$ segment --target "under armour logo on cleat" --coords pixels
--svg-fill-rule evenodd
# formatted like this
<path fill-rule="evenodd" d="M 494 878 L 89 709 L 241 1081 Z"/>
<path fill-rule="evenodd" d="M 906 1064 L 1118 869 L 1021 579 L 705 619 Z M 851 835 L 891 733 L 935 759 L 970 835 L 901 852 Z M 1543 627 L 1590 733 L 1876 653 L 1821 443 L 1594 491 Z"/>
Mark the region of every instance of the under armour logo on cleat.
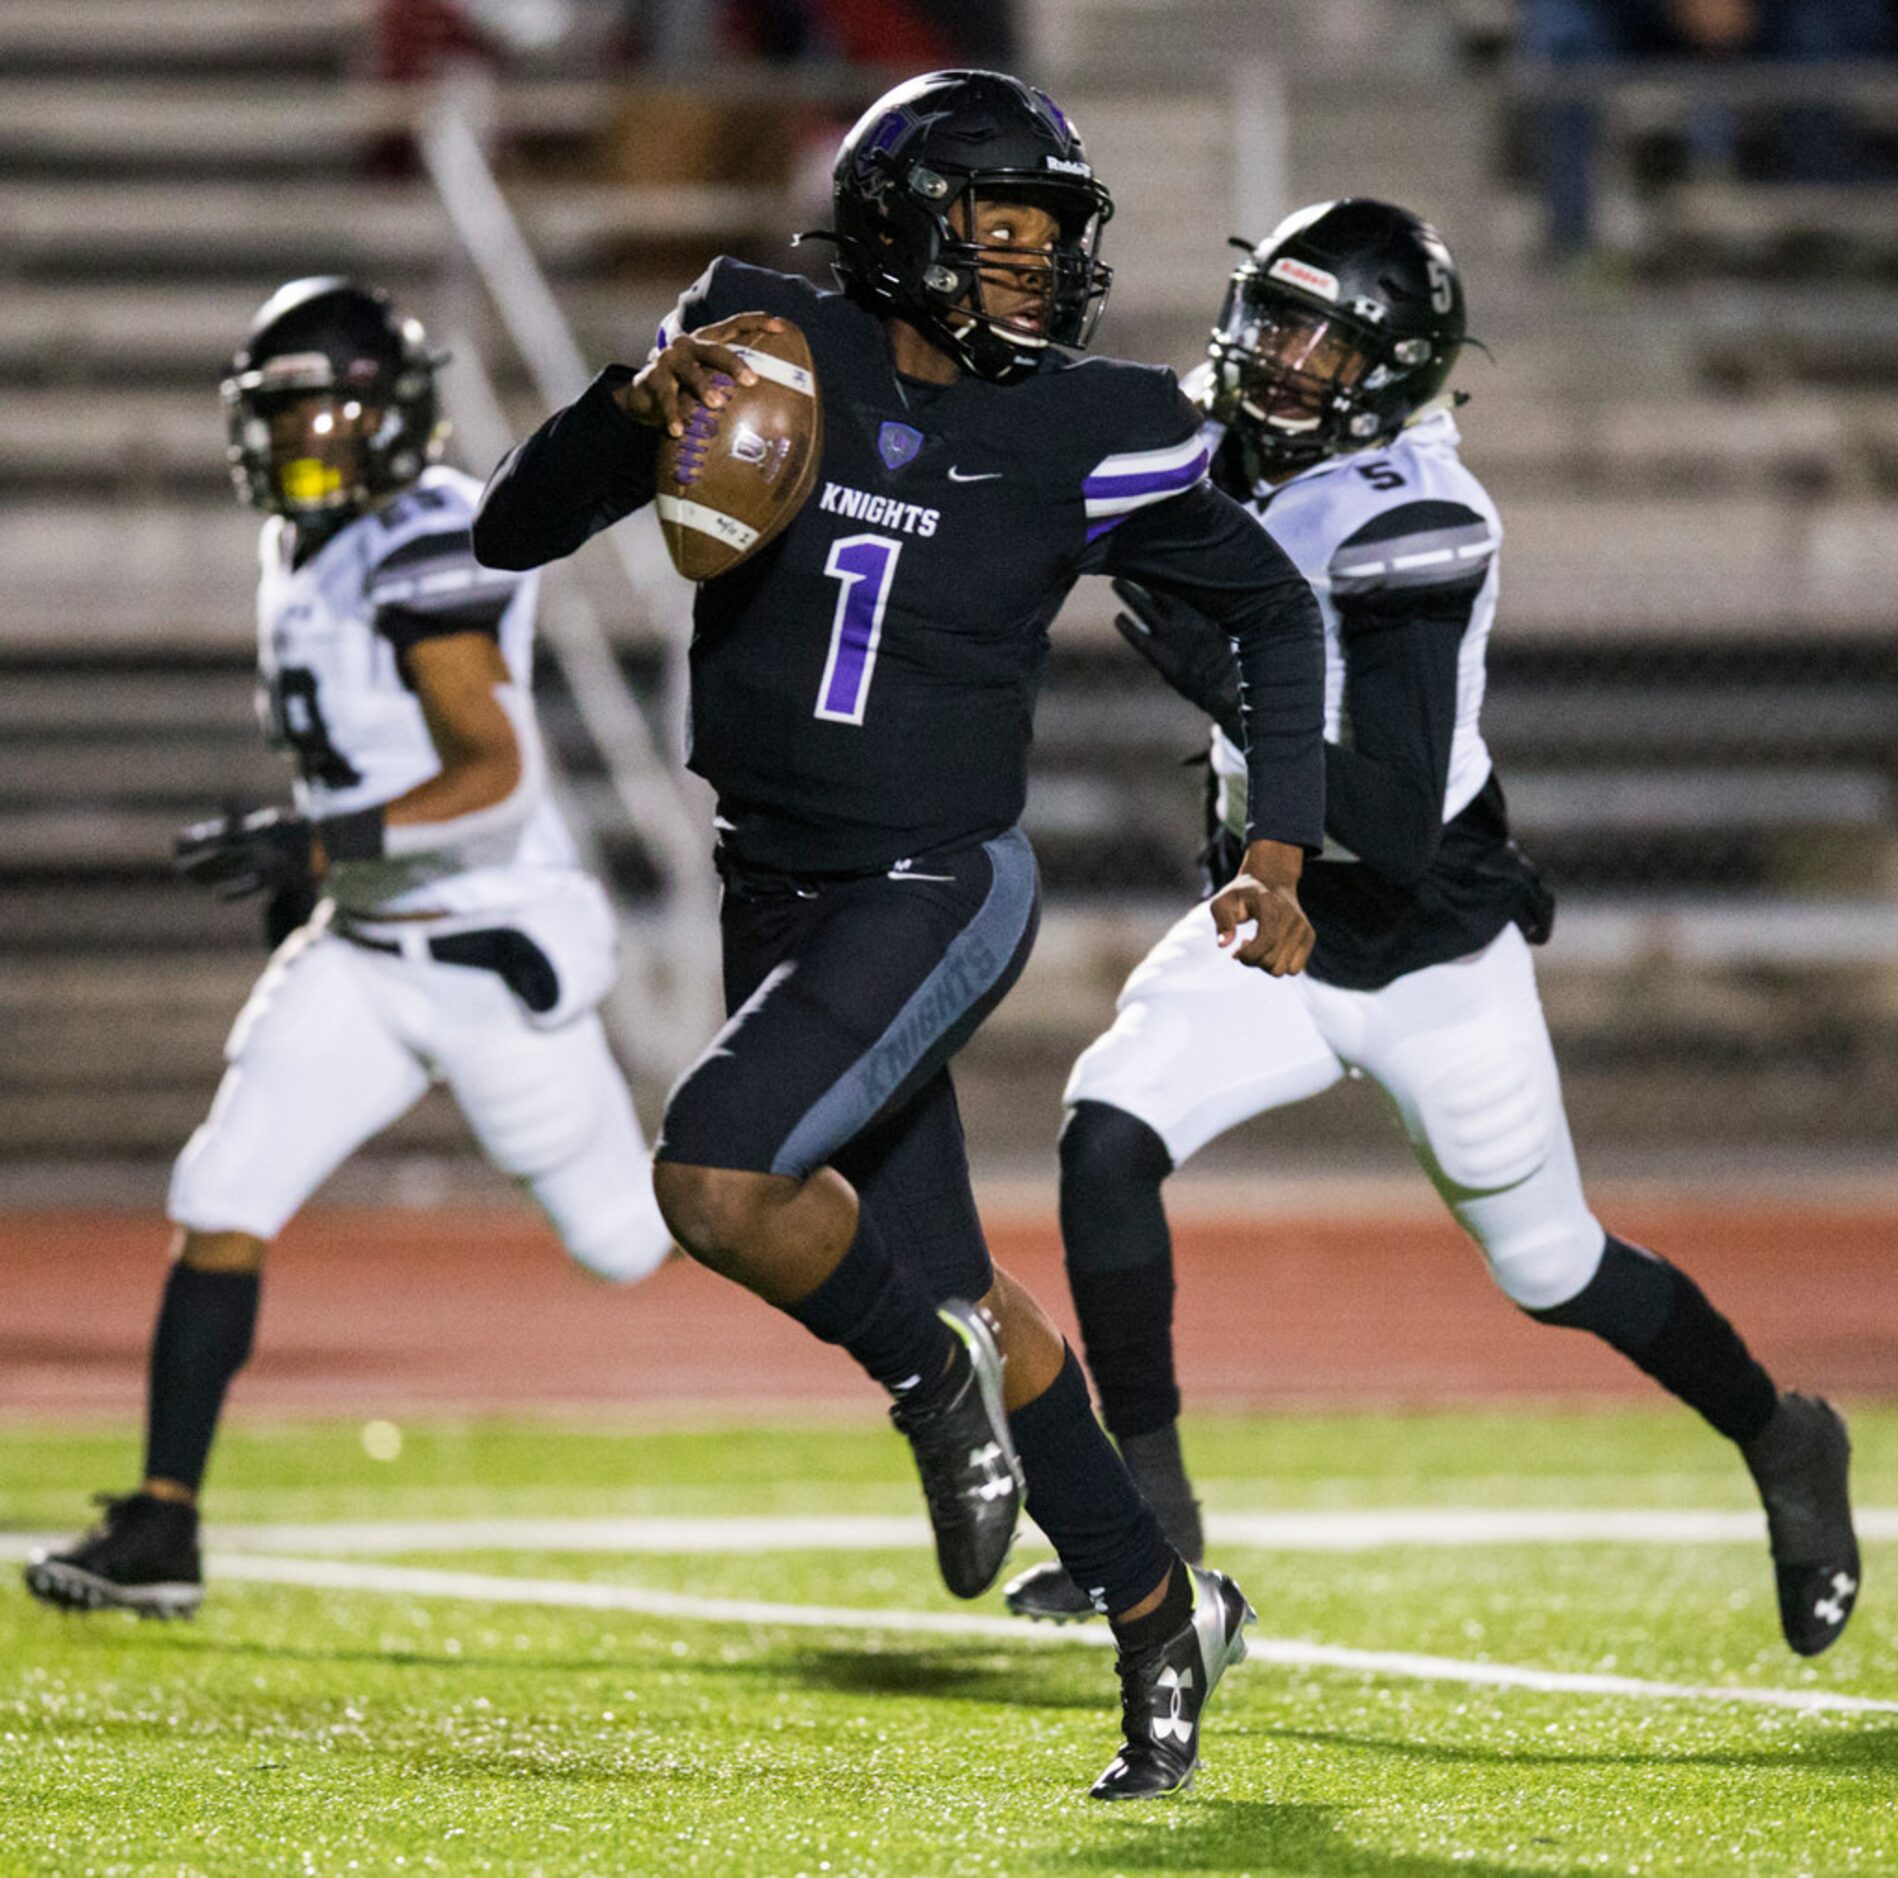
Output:
<path fill-rule="evenodd" d="M 1814 1615 L 1831 1624 L 1843 1623 L 1858 1588 L 1857 1581 L 1847 1573 L 1841 1571 L 1834 1574 L 1831 1583 L 1832 1595 L 1815 1601 Z"/>
<path fill-rule="evenodd" d="M 968 1463 L 971 1469 L 981 1471 L 985 1477 L 973 1490 L 976 1496 L 984 1500 L 994 1500 L 1006 1496 L 1014 1489 L 1013 1475 L 1002 1464 L 1002 1452 L 998 1444 L 990 1443 L 982 1448 L 971 1451 Z"/>
<path fill-rule="evenodd" d="M 1191 1668 L 1182 1672 L 1169 1667 L 1162 1671 L 1157 1681 L 1157 1689 L 1166 1693 L 1169 1704 L 1168 1714 L 1155 1716 L 1151 1724 L 1151 1733 L 1156 1741 L 1174 1740 L 1184 1745 L 1191 1741 L 1193 1730 L 1192 1724 L 1185 1714 L 1185 1701 L 1195 1684 Z"/>

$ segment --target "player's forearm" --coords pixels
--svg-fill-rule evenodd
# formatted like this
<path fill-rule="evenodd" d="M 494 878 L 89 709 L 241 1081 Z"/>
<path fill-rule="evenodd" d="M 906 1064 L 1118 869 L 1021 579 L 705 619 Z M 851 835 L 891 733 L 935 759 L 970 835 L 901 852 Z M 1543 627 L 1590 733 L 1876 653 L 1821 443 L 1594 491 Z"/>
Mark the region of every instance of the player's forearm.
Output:
<path fill-rule="evenodd" d="M 1419 773 L 1369 758 L 1355 750 L 1326 745 L 1326 832 L 1371 870 L 1400 887 L 1414 886 L 1429 869 L 1441 839 L 1443 790 Z"/>
<path fill-rule="evenodd" d="M 464 865 L 475 865 L 510 846 L 539 801 L 544 785 L 544 765 L 531 719 L 531 702 L 513 687 L 498 687 L 492 695 L 507 719 L 507 733 L 464 742 L 437 741 L 443 765 L 435 775 L 389 801 L 316 823 L 316 834 L 326 860 L 333 863 L 439 853 L 458 855 Z"/>
<path fill-rule="evenodd" d="M 383 806 L 384 824 L 391 828 L 420 827 L 442 824 L 499 807 L 518 790 L 523 774 L 518 749 L 510 742 L 506 747 L 461 753 L 436 774 Z"/>
<path fill-rule="evenodd" d="M 1407 601 L 1358 602 L 1341 608 L 1341 634 L 1346 666 L 1344 707 L 1351 729 L 1350 747 L 1327 746 L 1327 832 L 1369 868 L 1398 886 L 1413 887 L 1429 868 L 1441 840 L 1444 804 L 1458 706 L 1459 660 L 1467 609 L 1460 598 L 1435 595 Z"/>
<path fill-rule="evenodd" d="M 490 567 L 517 569 L 534 567 L 570 554 L 596 533 L 647 503 L 654 493 L 658 433 L 631 420 L 614 399 L 614 390 L 631 376 L 625 367 L 608 367 L 574 403 L 557 412 L 501 462 L 490 479 L 472 527 L 475 557 Z"/>
<path fill-rule="evenodd" d="M 1324 818 L 1324 633 L 1317 602 L 1303 576 L 1251 516 L 1223 496 L 1203 485 L 1131 518 L 1115 536 L 1111 570 L 1175 596 L 1207 615 L 1232 642 L 1241 674 L 1241 718 L 1248 772 L 1248 841 L 1279 841 L 1315 854 L 1322 845 Z"/>

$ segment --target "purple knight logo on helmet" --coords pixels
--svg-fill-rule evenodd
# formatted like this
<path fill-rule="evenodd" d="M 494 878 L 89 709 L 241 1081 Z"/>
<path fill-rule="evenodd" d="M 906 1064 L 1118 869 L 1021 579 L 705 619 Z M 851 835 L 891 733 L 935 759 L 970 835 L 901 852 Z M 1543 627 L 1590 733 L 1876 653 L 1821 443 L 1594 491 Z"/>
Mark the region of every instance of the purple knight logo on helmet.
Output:
<path fill-rule="evenodd" d="M 877 442 L 878 452 L 886 467 L 892 471 L 900 470 L 914 460 L 926 440 L 924 434 L 911 426 L 893 421 L 886 421 L 880 426 Z"/>

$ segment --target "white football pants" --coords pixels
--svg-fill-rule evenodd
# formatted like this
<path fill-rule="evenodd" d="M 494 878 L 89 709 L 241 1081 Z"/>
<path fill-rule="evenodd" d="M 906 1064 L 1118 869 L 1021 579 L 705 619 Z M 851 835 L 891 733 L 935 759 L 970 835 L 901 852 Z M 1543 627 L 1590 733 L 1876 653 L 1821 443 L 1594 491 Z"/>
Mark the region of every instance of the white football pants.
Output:
<path fill-rule="evenodd" d="M 1496 1283 L 1520 1306 L 1539 1310 L 1569 1300 L 1593 1278 L 1606 1238 L 1584 1199 L 1528 945 L 1514 924 L 1471 957 L 1415 971 L 1376 991 L 1346 990 L 1305 977 L 1278 978 L 1240 965 L 1218 947 L 1211 915 L 1203 904 L 1178 921 L 1128 978 L 1113 1026 L 1079 1057 L 1064 1100 L 1104 1102 L 1134 1115 L 1161 1136 L 1176 1168 L 1212 1139 L 1249 1117 L 1304 1100 L 1349 1075 L 1371 1078 L 1391 1100 L 1419 1161 L 1456 1217 L 1483 1250 Z"/>
<path fill-rule="evenodd" d="M 491 1163 L 530 1190 L 575 1260 L 607 1279 L 632 1282 L 662 1263 L 673 1243 L 653 1199 L 649 1152 L 598 1015 L 591 1010 L 554 1031 L 533 1028 L 500 977 L 488 970 L 365 949 L 318 925 L 294 934 L 274 956 L 236 1021 L 226 1047 L 227 1068 L 210 1111 L 174 1165 L 167 1211 L 173 1223 L 199 1231 L 240 1231 L 271 1241 L 319 1184 L 359 1146 L 411 1108 L 435 1080 L 445 1083 Z"/>

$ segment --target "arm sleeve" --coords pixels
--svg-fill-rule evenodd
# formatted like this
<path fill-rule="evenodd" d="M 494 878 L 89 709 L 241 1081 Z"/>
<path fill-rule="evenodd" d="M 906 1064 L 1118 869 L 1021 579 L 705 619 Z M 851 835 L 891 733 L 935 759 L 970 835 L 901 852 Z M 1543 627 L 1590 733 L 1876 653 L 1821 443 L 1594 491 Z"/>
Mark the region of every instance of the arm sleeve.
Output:
<path fill-rule="evenodd" d="M 1442 833 L 1444 800 L 1456 719 L 1459 653 L 1477 584 L 1404 596 L 1402 603 L 1368 601 L 1340 608 L 1345 662 L 1345 712 L 1352 743 L 1326 746 L 1327 827 L 1334 838 L 1373 871 L 1401 887 L 1415 885 L 1433 860 Z"/>
<path fill-rule="evenodd" d="M 376 631 L 391 643 L 406 674 L 406 654 L 421 640 L 472 631 L 498 638 L 500 624 L 520 585 L 518 578 L 511 573 L 487 567 L 475 560 L 466 526 L 414 536 L 385 557 L 370 576 L 365 592 Z"/>
<path fill-rule="evenodd" d="M 473 523 L 473 549 L 480 563 L 491 569 L 525 570 L 571 554 L 597 533 L 652 500 L 660 432 L 632 421 L 614 401 L 613 392 L 633 376 L 633 368 L 616 365 L 607 367 L 576 401 L 554 414 L 498 464 L 484 492 Z"/>
<path fill-rule="evenodd" d="M 1248 774 L 1248 840 L 1278 840 L 1316 853 L 1322 845 L 1325 814 L 1323 625 L 1312 590 L 1285 554 L 1245 510 L 1201 480 L 1181 492 L 1129 511 L 1098 543 L 1099 564 L 1085 570 L 1110 572 L 1186 602 L 1211 618 L 1232 642 L 1242 683 L 1240 705 Z"/>
<path fill-rule="evenodd" d="M 1329 574 L 1345 666 L 1344 720 L 1349 726 L 1349 743 L 1327 748 L 1327 826 L 1333 837 L 1375 872 L 1400 886 L 1414 885 L 1429 867 L 1441 838 L 1445 793 L 1456 723 L 1461 647 L 1496 550 L 1498 537 L 1486 519 L 1461 503 L 1423 500 L 1388 509 L 1348 539 L 1332 557 Z"/>

